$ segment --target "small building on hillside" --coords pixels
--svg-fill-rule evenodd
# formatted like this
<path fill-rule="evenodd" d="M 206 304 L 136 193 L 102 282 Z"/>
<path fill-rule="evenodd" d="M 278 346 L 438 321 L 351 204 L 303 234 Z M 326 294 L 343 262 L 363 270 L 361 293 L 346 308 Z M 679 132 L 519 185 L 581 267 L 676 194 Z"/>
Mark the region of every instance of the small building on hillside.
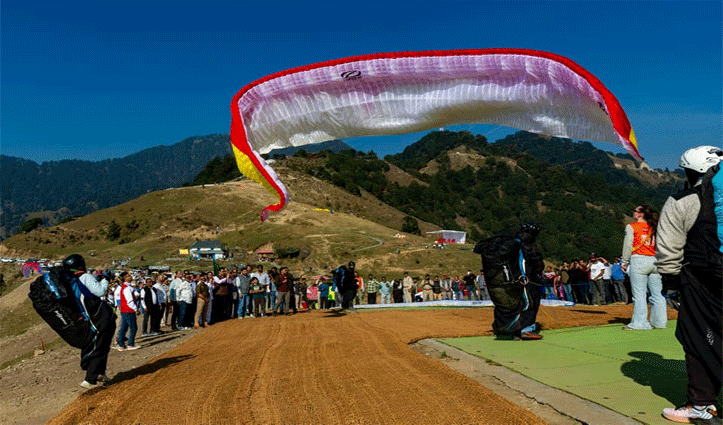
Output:
<path fill-rule="evenodd" d="M 273 261 L 275 257 L 275 253 L 273 247 L 271 243 L 268 243 L 261 246 L 254 251 L 254 255 L 256 256 L 258 262 L 269 262 Z"/>
<path fill-rule="evenodd" d="M 446 244 L 450 243 L 465 244 L 466 242 L 466 232 L 450 230 L 441 230 L 428 232 L 426 233 L 436 238 L 436 243 L 442 243 Z"/>
<path fill-rule="evenodd" d="M 205 241 L 196 241 L 189 249 L 189 254 L 192 259 L 197 260 L 203 259 L 216 260 L 221 260 L 227 258 L 228 254 L 228 249 L 226 245 L 218 241 L 213 241 L 207 240 Z"/>

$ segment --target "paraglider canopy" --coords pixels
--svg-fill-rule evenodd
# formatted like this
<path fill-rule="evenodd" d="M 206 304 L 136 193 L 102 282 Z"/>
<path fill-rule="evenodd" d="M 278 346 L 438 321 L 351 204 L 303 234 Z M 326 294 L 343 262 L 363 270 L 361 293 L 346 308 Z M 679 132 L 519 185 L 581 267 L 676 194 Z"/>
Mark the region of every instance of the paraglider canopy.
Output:
<path fill-rule="evenodd" d="M 553 136 L 620 144 L 633 156 L 641 160 L 634 134 L 626 115 L 616 98 L 596 77 L 571 60 L 552 53 L 520 49 L 487 49 L 446 51 L 390 53 L 345 58 L 292 69 L 267 76 L 242 88 L 232 99 L 231 141 L 240 172 L 280 196 L 279 203 L 266 207 L 260 215 L 264 221 L 270 211 L 280 211 L 288 201 L 288 192 L 274 171 L 260 155 L 276 149 L 351 137 L 410 133 L 456 124 L 480 123 L 501 125 Z"/>

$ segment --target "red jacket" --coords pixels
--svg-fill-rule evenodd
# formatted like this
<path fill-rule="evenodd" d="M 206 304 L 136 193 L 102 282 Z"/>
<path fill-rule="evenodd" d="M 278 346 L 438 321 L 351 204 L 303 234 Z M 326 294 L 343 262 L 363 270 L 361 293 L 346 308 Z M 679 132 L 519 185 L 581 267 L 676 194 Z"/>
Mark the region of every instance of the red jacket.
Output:
<path fill-rule="evenodd" d="M 120 309 L 121 313 L 135 313 L 138 308 L 136 303 L 136 299 L 135 292 L 132 287 L 124 283 L 121 290 L 121 297 Z"/>

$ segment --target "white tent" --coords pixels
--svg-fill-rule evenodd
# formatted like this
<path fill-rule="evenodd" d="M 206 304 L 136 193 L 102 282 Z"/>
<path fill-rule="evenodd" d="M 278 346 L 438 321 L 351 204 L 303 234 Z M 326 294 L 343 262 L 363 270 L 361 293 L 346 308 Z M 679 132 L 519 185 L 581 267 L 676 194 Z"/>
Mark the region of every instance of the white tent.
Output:
<path fill-rule="evenodd" d="M 435 235 L 439 239 L 443 239 L 445 243 L 457 243 L 462 244 L 466 243 L 466 232 L 450 230 L 441 230 L 437 231 L 427 232 L 427 234 Z"/>

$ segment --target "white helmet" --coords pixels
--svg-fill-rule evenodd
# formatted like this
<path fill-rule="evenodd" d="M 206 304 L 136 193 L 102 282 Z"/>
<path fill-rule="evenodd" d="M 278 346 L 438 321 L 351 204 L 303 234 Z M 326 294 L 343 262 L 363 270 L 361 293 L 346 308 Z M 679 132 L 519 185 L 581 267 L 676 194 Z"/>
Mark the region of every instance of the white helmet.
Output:
<path fill-rule="evenodd" d="M 680 159 L 679 166 L 683 168 L 692 170 L 701 173 L 705 173 L 708 169 L 722 161 L 723 152 L 720 148 L 712 146 L 700 146 L 698 147 L 692 148 L 684 152 Z"/>

